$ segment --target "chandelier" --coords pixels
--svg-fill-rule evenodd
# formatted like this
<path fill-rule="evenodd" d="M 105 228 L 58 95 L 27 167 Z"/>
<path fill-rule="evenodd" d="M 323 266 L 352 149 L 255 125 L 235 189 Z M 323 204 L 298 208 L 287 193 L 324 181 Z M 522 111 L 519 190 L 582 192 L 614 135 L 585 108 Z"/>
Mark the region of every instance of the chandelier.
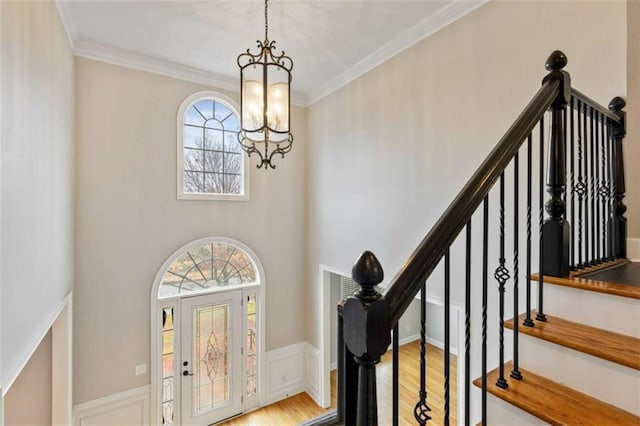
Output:
<path fill-rule="evenodd" d="M 293 62 L 283 51 L 278 55 L 275 51 L 275 41 L 270 41 L 268 37 L 268 0 L 265 0 L 264 14 L 265 18 L 265 32 L 264 41 L 257 40 L 258 53 L 252 54 L 249 49 L 238 56 L 237 63 L 240 68 L 241 94 L 241 130 L 238 134 L 238 138 L 243 150 L 250 156 L 255 153 L 261 160 L 257 167 L 261 167 L 276 169 L 271 159 L 276 155 L 283 157 L 292 149 L 293 137 L 290 131 L 290 95 L 291 73 Z"/>

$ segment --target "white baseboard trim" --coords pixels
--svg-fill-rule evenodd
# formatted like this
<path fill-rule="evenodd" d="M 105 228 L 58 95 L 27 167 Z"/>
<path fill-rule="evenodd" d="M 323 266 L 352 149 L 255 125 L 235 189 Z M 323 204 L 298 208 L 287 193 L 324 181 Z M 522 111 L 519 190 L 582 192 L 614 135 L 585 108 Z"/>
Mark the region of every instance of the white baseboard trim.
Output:
<path fill-rule="evenodd" d="M 337 361 L 335 362 L 330 363 L 330 371 L 336 370 L 337 368 Z"/>
<path fill-rule="evenodd" d="M 628 238 L 627 241 L 627 257 L 631 260 L 635 261 L 640 262 L 640 238 Z"/>
<path fill-rule="evenodd" d="M 102 425 L 114 425 L 118 424 L 127 425 L 149 425 L 150 384 L 141 387 L 135 388 L 101 398 L 76 405 L 73 410 L 73 422 L 74 426 Z"/>
<path fill-rule="evenodd" d="M 426 337 L 426 342 L 440 349 L 444 350 L 444 342 L 435 339 L 430 337 Z M 458 355 L 458 351 L 457 347 L 450 346 L 450 353 L 457 356 Z"/>
<path fill-rule="evenodd" d="M 400 339 L 398 343 L 399 345 L 400 346 L 416 341 L 420 340 L 420 334 L 416 334 L 408 336 Z"/>
<path fill-rule="evenodd" d="M 306 390 L 305 376 L 305 363 L 307 348 L 307 342 L 300 342 L 295 344 L 279 348 L 278 349 L 266 352 L 266 365 L 264 377 L 266 392 L 262 400 L 262 405 L 265 406 Z"/>

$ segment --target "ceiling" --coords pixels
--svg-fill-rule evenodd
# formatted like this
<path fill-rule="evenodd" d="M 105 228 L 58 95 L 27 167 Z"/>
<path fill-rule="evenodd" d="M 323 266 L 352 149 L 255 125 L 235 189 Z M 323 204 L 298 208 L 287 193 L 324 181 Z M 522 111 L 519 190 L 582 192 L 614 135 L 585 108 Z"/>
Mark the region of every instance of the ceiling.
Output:
<path fill-rule="evenodd" d="M 260 0 L 161 1 L 157 0 L 56 0 L 64 23 L 77 55 L 83 56 L 218 86 L 224 89 L 238 90 L 239 71 L 236 61 L 237 55 L 250 47 L 255 52 L 256 40 L 264 38 L 264 3 Z M 488 0 L 269 0 L 269 38 L 277 42 L 277 48 L 285 51 L 294 61 L 292 88 L 295 103 L 305 105 L 312 103 L 396 54 L 481 5 Z"/>

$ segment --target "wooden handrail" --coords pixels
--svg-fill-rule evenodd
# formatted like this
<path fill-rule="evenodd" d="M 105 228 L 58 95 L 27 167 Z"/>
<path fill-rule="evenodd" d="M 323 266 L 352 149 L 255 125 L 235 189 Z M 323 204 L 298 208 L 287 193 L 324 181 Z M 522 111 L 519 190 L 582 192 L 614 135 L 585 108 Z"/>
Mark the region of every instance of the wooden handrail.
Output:
<path fill-rule="evenodd" d="M 558 96 L 561 89 L 561 80 L 557 78 L 545 79 L 542 86 L 505 134 L 430 231 L 414 251 L 393 279 L 385 295 L 391 307 L 391 323 L 397 322 L 420 290 L 424 282 L 434 270 L 459 233 L 469 220 L 491 189 L 493 185 L 506 168 L 536 125 Z"/>

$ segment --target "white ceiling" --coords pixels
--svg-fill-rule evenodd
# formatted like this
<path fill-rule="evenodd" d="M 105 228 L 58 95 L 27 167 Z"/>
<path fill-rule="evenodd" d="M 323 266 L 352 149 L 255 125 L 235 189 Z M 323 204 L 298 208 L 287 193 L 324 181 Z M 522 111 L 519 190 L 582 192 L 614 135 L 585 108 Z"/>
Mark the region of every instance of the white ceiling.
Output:
<path fill-rule="evenodd" d="M 264 37 L 264 3 L 260 0 L 161 1 L 157 0 L 56 0 L 75 51 L 79 55 L 216 85 L 222 88 L 237 90 L 239 73 L 236 61 L 237 55 L 250 47 L 255 52 L 256 40 Z M 387 59 L 486 2 L 481 0 L 269 0 L 269 38 L 277 42 L 277 48 L 285 51 L 294 61 L 292 88 L 294 93 L 294 102 L 304 105 L 312 103 Z"/>

